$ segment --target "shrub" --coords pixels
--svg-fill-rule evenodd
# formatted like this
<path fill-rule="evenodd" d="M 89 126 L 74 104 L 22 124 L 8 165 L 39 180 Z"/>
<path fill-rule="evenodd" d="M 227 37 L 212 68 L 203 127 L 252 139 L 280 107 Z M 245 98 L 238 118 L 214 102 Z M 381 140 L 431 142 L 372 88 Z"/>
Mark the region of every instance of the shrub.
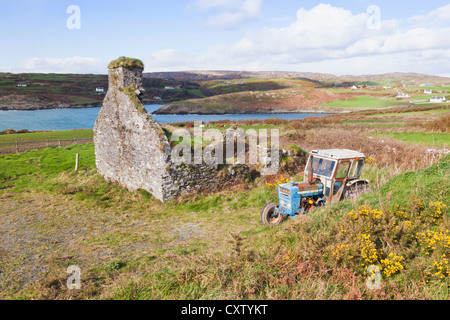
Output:
<path fill-rule="evenodd" d="M 425 123 L 424 126 L 427 129 L 434 131 L 441 132 L 445 132 L 449 133 L 450 131 L 450 115 L 446 115 L 446 116 L 441 117 L 438 119 L 428 122 Z"/>

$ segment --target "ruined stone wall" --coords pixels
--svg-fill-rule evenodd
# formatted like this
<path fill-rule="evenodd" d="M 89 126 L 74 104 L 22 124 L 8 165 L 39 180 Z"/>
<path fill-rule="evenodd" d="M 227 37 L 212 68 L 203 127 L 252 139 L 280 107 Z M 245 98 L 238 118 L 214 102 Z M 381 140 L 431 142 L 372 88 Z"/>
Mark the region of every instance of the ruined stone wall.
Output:
<path fill-rule="evenodd" d="M 176 188 L 173 193 L 173 197 L 184 194 L 190 193 L 219 191 L 223 189 L 231 183 L 241 181 L 248 181 L 253 179 L 256 173 L 251 170 L 247 165 L 226 165 L 219 169 L 218 165 L 210 165 L 203 163 L 204 164 L 171 165 L 171 175 Z"/>
<path fill-rule="evenodd" d="M 238 179 L 244 179 L 250 175 L 249 168 L 241 165 L 235 166 L 228 166 L 218 171 L 218 164 L 196 164 L 176 165 L 171 160 L 171 149 L 168 139 L 160 126 L 146 111 L 141 101 L 142 91 L 142 68 L 134 66 L 130 67 L 118 59 L 110 64 L 109 73 L 109 87 L 94 127 L 94 138 L 97 170 L 104 178 L 118 183 L 130 190 L 144 189 L 161 201 L 166 201 L 183 194 L 194 192 L 220 190 L 224 184 Z"/>
<path fill-rule="evenodd" d="M 173 187 L 172 179 L 170 175 L 170 146 L 166 136 L 159 125 L 145 110 L 139 97 L 142 80 L 142 68 L 130 69 L 123 67 L 109 69 L 109 87 L 99 114 L 94 126 L 94 138 L 97 170 L 99 174 L 112 181 L 117 182 L 131 190 L 142 189 L 146 190 L 162 201 L 168 200 L 167 194 Z"/>

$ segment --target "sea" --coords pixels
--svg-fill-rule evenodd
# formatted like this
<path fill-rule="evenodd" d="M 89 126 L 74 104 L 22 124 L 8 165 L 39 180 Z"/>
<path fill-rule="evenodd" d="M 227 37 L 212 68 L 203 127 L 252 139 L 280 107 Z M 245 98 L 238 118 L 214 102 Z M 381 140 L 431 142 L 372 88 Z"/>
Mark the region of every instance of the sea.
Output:
<path fill-rule="evenodd" d="M 0 131 L 11 129 L 17 130 L 26 129 L 30 131 L 49 130 L 92 129 L 99 112 L 101 108 L 81 108 L 77 109 L 54 109 L 44 110 L 22 111 L 12 110 L 4 111 L 0 111 Z M 159 123 L 169 123 L 191 121 L 197 120 L 205 122 L 223 120 L 242 120 L 257 119 L 261 120 L 269 118 L 294 119 L 302 119 L 313 116 L 320 117 L 328 114 L 301 113 L 277 114 L 235 114 L 213 115 L 199 115 L 195 114 L 183 115 L 153 115 L 152 113 L 162 106 L 158 104 L 144 105 L 148 113 Z"/>

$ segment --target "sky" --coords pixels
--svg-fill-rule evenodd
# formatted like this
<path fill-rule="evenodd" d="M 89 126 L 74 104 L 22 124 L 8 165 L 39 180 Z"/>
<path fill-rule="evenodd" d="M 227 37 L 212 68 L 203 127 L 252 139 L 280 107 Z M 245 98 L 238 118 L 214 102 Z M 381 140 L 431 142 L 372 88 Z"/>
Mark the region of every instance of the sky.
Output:
<path fill-rule="evenodd" d="M 410 72 L 450 76 L 450 5 L 448 1 L 434 0 L 423 1 L 347 0 L 322 2 L 306 0 L 132 0 L 125 1 L 72 0 L 0 0 L 0 72 L 88 73 L 106 74 L 108 62 L 121 56 L 140 58 L 144 63 L 146 72 L 206 70 L 281 71 L 316 72 L 344 75 L 377 74 L 395 72 Z"/>

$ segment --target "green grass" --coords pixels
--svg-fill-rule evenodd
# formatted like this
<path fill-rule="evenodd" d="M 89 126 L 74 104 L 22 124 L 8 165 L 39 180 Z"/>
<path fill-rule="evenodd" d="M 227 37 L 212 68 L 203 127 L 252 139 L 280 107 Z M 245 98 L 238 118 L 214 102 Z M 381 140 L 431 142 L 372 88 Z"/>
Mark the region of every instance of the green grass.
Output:
<path fill-rule="evenodd" d="M 428 100 L 434 95 L 430 95 L 426 94 L 427 95 L 412 95 L 411 99 L 418 100 Z"/>
<path fill-rule="evenodd" d="M 433 263 L 450 250 L 443 247 L 427 255 L 415 237 L 417 233 L 449 228 L 449 217 L 445 210 L 439 221 L 429 220 L 430 204 L 438 201 L 450 206 L 450 154 L 426 169 L 401 173 L 382 186 L 379 191 L 364 195 L 355 202 L 347 200 L 286 222 L 276 228 L 262 227 L 259 220 L 260 209 L 268 202 L 276 201 L 276 192 L 262 181 L 235 190 L 231 188 L 219 193 L 192 195 L 162 204 L 143 191 L 132 192 L 105 180 L 95 173 L 94 144 L 87 144 L 0 156 L 0 208 L 2 221 L 11 221 L 11 228 L 20 227 L 8 243 L 14 242 L 10 259 L 1 260 L 3 277 L 0 281 L 0 298 L 50 299 L 225 299 L 229 300 L 314 299 L 448 299 L 448 275 L 443 280 L 432 277 Z M 365 262 L 357 238 L 359 234 L 369 234 L 374 247 L 389 258 L 388 253 L 401 254 L 405 268 L 388 277 L 383 274 L 382 289 L 374 291 L 366 288 Z M 70 264 L 81 265 L 83 290 L 71 291 L 64 286 L 55 287 L 54 279 L 67 280 L 66 268 Z M 20 277 L 30 271 L 26 267 L 34 262 L 21 254 L 28 253 L 39 258 L 38 263 L 46 266 L 46 273 L 30 273 L 36 277 L 23 288 L 17 287 Z M 347 214 L 363 205 L 382 211 L 382 219 L 351 221 Z M 352 256 L 342 254 L 341 261 L 332 253 L 342 244 L 353 248 Z M 408 215 L 406 219 L 395 216 L 395 205 L 401 206 Z M 425 208 L 415 212 L 412 204 L 415 199 L 420 199 Z M 80 172 L 73 171 L 76 152 L 80 154 Z M 2 228 L 2 246 L 6 241 L 8 224 Z M 370 176 L 375 176 L 383 170 L 370 166 Z M 55 244 L 50 241 L 54 237 L 61 241 Z M 290 144 L 289 149 L 297 150 L 298 146 Z M 28 241 L 15 241 L 27 237 Z M 375 264 L 383 263 L 378 259 Z"/>
<path fill-rule="evenodd" d="M 431 89 L 433 92 L 431 96 L 435 95 L 439 95 L 438 91 L 442 91 L 445 92 L 450 93 L 450 87 L 439 86 L 436 86 L 432 87 L 422 87 L 420 88 L 424 90 L 427 89 Z"/>
<path fill-rule="evenodd" d="M 47 148 L 42 150 L 23 152 L 25 153 L 2 155 L 0 157 L 0 189 L 6 189 L 18 192 L 29 189 L 40 190 L 53 190 L 57 187 L 51 179 L 56 177 L 59 173 L 74 170 L 76 154 L 79 153 L 79 168 L 91 169 L 95 169 L 95 163 L 94 144 L 85 144 L 83 145 L 76 145 L 58 148 Z"/>
<path fill-rule="evenodd" d="M 446 147 L 450 146 L 450 133 L 435 133 L 413 132 L 379 132 L 374 134 L 382 136 L 388 136 L 400 141 L 402 141 L 411 144 L 416 144 L 428 146 L 441 147 L 446 146 Z"/>
<path fill-rule="evenodd" d="M 392 204 L 396 203 L 402 206 L 407 206 L 415 197 L 429 201 L 439 201 L 445 203 L 447 206 L 450 205 L 450 179 L 448 179 L 450 172 L 450 155 L 447 155 L 430 167 L 416 171 L 411 171 L 403 173 L 393 178 L 386 184 L 381 187 L 380 192 L 381 199 L 388 199 Z M 367 197 L 369 203 L 375 205 L 381 200 L 373 194 Z"/>
<path fill-rule="evenodd" d="M 56 131 L 38 132 L 28 133 L 14 134 L 0 135 L 0 143 L 26 142 L 31 141 L 61 140 L 76 139 L 82 139 L 93 138 L 93 130 L 69 130 L 65 131 Z"/>
<path fill-rule="evenodd" d="M 206 97 L 202 92 L 201 90 L 197 89 L 189 89 L 191 90 L 186 90 L 190 93 L 199 97 Z"/>
<path fill-rule="evenodd" d="M 381 99 L 376 98 L 367 95 L 355 97 L 353 100 L 338 100 L 327 103 L 321 105 L 325 106 L 345 108 L 377 108 L 396 105 L 404 104 L 404 102 L 394 102 L 388 101 Z"/>

